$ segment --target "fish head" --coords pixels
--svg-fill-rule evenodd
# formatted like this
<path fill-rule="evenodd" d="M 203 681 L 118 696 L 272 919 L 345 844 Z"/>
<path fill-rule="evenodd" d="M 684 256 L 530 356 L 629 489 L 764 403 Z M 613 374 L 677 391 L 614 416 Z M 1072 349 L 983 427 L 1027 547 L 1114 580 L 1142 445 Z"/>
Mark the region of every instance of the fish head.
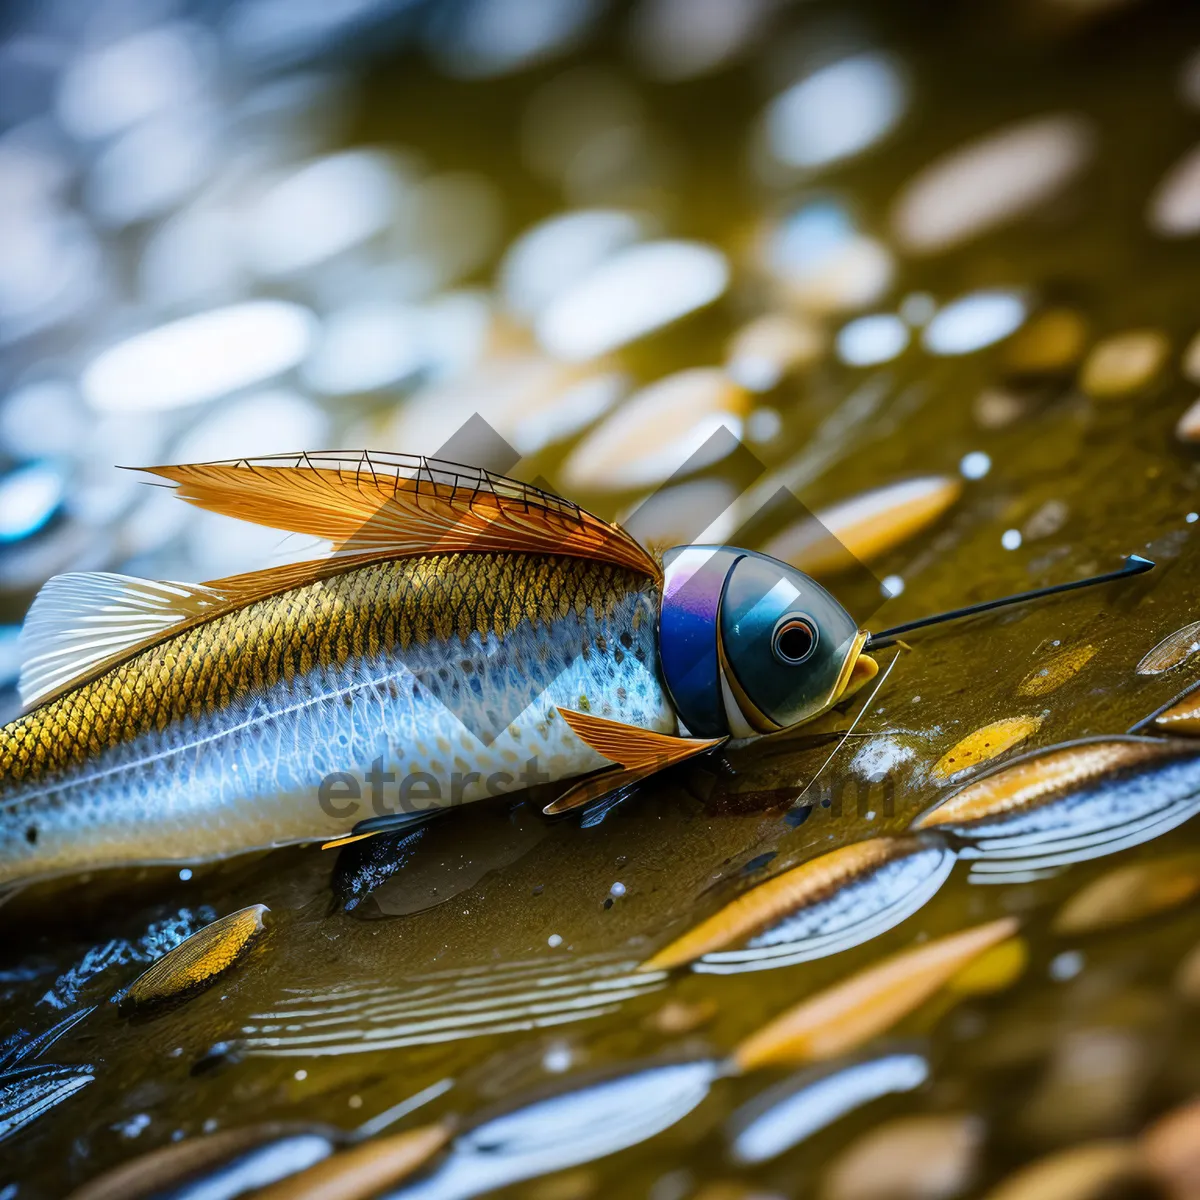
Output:
<path fill-rule="evenodd" d="M 839 601 L 815 580 L 789 565 L 759 553 L 723 546 L 678 546 L 664 555 L 664 581 L 659 624 L 659 653 L 664 679 L 681 720 L 692 735 L 743 738 L 776 732 L 806 723 L 855 692 L 878 673 L 877 663 L 863 651 L 868 636 Z"/>

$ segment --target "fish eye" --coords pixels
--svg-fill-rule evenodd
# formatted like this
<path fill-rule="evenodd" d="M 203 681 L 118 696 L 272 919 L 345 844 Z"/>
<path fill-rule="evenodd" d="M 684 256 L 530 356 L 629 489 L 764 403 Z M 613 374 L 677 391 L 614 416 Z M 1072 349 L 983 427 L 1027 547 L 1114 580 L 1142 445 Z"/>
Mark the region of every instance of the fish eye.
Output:
<path fill-rule="evenodd" d="M 815 651 L 819 636 L 815 623 L 807 616 L 795 614 L 787 614 L 778 621 L 773 632 L 771 645 L 773 654 L 779 661 L 788 665 L 798 665 L 809 659 Z"/>

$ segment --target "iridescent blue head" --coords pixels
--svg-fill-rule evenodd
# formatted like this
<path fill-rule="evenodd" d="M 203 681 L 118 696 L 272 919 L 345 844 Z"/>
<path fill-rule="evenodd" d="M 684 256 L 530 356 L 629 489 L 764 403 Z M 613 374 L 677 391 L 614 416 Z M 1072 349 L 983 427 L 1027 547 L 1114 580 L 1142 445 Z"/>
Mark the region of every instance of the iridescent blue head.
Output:
<path fill-rule="evenodd" d="M 664 680 L 681 721 L 693 736 L 746 738 L 774 732 L 807 722 L 859 688 L 878 672 L 874 660 L 862 653 L 867 637 L 847 611 L 826 589 L 798 570 L 764 555 L 727 546 L 686 546 L 666 551 L 659 629 L 659 654 Z"/>

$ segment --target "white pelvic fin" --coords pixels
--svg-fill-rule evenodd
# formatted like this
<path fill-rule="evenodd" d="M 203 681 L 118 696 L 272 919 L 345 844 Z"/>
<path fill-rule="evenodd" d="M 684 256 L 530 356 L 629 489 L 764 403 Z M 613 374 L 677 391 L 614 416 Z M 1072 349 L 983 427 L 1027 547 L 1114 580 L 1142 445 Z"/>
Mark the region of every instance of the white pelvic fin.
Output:
<path fill-rule="evenodd" d="M 19 680 L 19 694 L 25 707 L 37 704 L 86 676 L 107 660 L 120 657 L 144 641 L 160 636 L 173 626 L 201 614 L 224 599 L 221 593 L 203 585 L 150 580 L 106 572 L 71 572 L 51 578 L 37 594 L 26 617 L 19 640 L 22 662 Z"/>

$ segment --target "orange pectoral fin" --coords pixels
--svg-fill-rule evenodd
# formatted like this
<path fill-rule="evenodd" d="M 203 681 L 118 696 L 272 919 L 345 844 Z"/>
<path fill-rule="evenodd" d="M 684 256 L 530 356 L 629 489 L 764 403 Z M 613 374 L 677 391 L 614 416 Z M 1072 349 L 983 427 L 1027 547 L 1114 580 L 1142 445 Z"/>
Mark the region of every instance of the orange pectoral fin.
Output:
<path fill-rule="evenodd" d="M 575 734 L 596 752 L 628 771 L 644 771 L 648 774 L 718 746 L 728 738 L 700 739 L 686 738 L 665 734 L 560 707 L 558 711 Z"/>

